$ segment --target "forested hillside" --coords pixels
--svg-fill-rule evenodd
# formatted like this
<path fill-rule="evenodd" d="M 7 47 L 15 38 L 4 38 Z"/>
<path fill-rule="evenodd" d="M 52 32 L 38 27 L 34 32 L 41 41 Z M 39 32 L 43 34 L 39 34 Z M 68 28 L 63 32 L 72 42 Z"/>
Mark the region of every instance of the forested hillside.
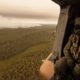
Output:
<path fill-rule="evenodd" d="M 0 29 L 0 80 L 39 80 L 39 76 L 38 71 L 39 73 L 39 68 L 42 62 L 41 60 L 47 57 L 51 51 L 52 49 L 54 39 L 55 35 L 54 34 L 55 28 L 53 27 L 36 27 L 32 28 L 25 28 L 9 29 L 10 28 L 6 29 Z"/>

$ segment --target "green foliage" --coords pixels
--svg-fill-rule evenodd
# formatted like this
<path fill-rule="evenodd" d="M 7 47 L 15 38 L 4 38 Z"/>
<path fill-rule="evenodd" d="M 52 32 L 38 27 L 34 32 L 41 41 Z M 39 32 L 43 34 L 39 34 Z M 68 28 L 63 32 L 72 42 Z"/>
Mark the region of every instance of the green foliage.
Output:
<path fill-rule="evenodd" d="M 50 27 L 40 27 L 38 28 L 18 29 L 4 29 L 0 30 L 0 80 L 40 80 L 39 75 L 39 68 L 42 62 L 41 60 L 47 57 L 51 51 L 53 44 L 54 36 L 53 34 L 54 28 Z"/>

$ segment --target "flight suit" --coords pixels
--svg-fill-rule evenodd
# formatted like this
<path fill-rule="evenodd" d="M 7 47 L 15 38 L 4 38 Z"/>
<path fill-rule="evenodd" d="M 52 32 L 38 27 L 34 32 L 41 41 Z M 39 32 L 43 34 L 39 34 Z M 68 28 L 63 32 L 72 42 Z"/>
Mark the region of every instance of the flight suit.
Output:
<path fill-rule="evenodd" d="M 74 34 L 72 34 L 69 39 L 67 44 L 66 45 L 64 49 L 64 54 L 67 61 L 67 64 L 70 70 L 72 70 L 73 74 L 75 77 L 76 78 L 78 79 L 76 80 L 80 80 L 80 35 Z"/>
<path fill-rule="evenodd" d="M 67 79 L 69 75 L 73 75 L 74 77 L 73 76 L 74 80 L 78 79 L 76 80 L 80 80 L 80 36 L 76 34 L 73 33 L 69 38 L 69 39 L 65 47 L 64 48 L 64 57 L 63 57 L 56 61 L 55 66 L 55 70 L 56 72 L 54 76 L 54 80 L 67 80 Z M 59 79 L 56 79 L 57 78 Z"/>

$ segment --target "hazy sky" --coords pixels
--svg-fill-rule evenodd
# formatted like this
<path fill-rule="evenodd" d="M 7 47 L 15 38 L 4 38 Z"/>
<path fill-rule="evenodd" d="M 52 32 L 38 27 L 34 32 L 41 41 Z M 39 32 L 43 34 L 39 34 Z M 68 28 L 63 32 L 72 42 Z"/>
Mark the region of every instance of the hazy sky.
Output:
<path fill-rule="evenodd" d="M 41 24 L 55 24 L 57 21 L 59 15 L 60 9 L 59 11 L 59 6 L 50 0 L 0 0 L 0 27 L 6 27 L 6 26 L 10 27 L 21 26 L 25 26 L 30 24 L 31 26 L 31 22 L 33 26 L 34 23 Z"/>

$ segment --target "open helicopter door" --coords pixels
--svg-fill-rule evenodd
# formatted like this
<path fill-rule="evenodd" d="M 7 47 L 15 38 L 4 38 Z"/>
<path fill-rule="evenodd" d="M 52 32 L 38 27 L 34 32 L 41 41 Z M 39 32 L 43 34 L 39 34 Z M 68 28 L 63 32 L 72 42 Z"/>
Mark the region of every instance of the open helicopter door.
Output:
<path fill-rule="evenodd" d="M 61 58 L 59 57 L 61 57 L 61 53 L 62 49 L 63 41 L 65 35 L 65 31 L 67 26 L 66 27 L 68 20 L 68 18 L 69 6 L 65 8 L 61 8 L 61 10 L 58 23 L 57 28 L 56 35 L 55 39 L 52 53 L 43 61 L 43 63 L 40 68 L 40 75 L 46 78 L 47 79 L 40 79 L 43 80 L 50 80 L 50 79 L 53 75 L 55 72 L 54 68 L 54 64 L 53 61 L 54 63 L 57 57 Z M 50 59 L 52 62 L 49 62 Z M 46 67 L 47 67 L 47 68 L 46 69 Z"/>

